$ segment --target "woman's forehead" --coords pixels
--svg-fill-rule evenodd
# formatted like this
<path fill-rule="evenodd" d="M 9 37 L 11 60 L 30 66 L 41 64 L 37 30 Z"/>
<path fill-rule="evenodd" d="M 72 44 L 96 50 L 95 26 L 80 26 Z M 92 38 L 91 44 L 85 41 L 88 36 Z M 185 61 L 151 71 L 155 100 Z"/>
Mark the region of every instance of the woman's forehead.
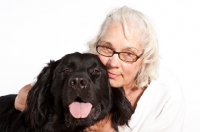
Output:
<path fill-rule="evenodd" d="M 122 24 L 118 23 L 113 23 L 115 24 L 111 24 L 105 29 L 104 33 L 101 38 L 100 41 L 101 44 L 105 44 L 112 47 L 117 49 L 118 50 L 129 49 L 133 49 L 137 51 L 143 50 L 142 49 L 140 42 L 140 38 L 139 35 L 135 32 L 129 32 L 131 33 L 127 35 L 124 30 Z"/>
<path fill-rule="evenodd" d="M 133 50 L 139 52 L 139 48 L 136 47 L 138 46 L 128 43 L 118 43 L 120 44 L 110 42 L 108 41 L 99 41 L 100 46 L 101 45 L 108 46 L 114 49 L 123 50 Z"/>

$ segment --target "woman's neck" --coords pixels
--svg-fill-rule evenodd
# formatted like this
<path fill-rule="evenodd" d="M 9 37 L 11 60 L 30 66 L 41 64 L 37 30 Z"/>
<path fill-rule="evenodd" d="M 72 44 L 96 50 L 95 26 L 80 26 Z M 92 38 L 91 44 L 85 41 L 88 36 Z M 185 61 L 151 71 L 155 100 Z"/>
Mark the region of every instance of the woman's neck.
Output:
<path fill-rule="evenodd" d="M 139 100 L 145 90 L 145 88 L 139 88 L 135 86 L 135 88 L 134 86 L 131 90 L 130 88 L 128 89 L 124 89 L 125 91 L 126 97 L 129 101 L 133 107 L 134 108 L 136 108 L 138 100 Z"/>

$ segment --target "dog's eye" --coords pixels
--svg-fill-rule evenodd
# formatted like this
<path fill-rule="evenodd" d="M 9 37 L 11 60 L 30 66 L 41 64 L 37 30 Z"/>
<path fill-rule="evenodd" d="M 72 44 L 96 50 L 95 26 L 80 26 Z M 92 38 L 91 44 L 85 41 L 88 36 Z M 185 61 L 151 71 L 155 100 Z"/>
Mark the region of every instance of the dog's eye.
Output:
<path fill-rule="evenodd" d="M 71 69 L 67 68 L 66 68 L 62 70 L 62 73 L 67 74 L 72 71 Z"/>
<path fill-rule="evenodd" d="M 94 75 L 96 75 L 100 74 L 100 70 L 98 69 L 93 69 L 91 73 Z"/>

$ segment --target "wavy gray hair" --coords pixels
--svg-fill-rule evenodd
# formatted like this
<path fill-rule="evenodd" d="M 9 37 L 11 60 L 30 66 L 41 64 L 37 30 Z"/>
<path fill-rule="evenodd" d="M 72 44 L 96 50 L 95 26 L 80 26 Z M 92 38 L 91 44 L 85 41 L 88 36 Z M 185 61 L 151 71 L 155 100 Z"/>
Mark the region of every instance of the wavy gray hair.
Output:
<path fill-rule="evenodd" d="M 96 46 L 99 39 L 104 35 L 105 31 L 108 26 L 109 25 L 113 23 L 120 23 L 122 24 L 126 39 L 127 38 L 129 38 L 135 31 L 140 37 L 140 42 L 142 46 L 144 52 L 143 53 L 143 60 L 141 68 L 136 77 L 135 84 L 138 88 L 143 88 L 147 87 L 150 81 L 157 78 L 157 73 L 159 65 L 158 43 L 156 34 L 150 22 L 147 17 L 142 13 L 126 6 L 123 6 L 123 7 L 111 10 L 106 17 L 102 24 L 98 33 L 92 40 L 88 42 L 89 51 L 88 52 L 92 53 L 97 54 L 96 50 Z"/>

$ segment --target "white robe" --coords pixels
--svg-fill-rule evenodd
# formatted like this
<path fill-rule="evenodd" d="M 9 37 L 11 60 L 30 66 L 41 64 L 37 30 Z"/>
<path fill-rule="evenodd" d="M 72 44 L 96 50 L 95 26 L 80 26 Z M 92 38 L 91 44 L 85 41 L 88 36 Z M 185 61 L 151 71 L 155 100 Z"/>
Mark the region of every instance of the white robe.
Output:
<path fill-rule="evenodd" d="M 180 85 L 177 79 L 168 71 L 162 67 L 159 73 L 160 73 L 158 78 L 156 81 L 152 81 L 139 100 L 136 109 L 129 122 L 129 127 L 125 126 L 120 126 L 119 128 L 119 132 L 181 132 L 185 131 L 184 127 L 185 105 L 185 99 Z"/>

